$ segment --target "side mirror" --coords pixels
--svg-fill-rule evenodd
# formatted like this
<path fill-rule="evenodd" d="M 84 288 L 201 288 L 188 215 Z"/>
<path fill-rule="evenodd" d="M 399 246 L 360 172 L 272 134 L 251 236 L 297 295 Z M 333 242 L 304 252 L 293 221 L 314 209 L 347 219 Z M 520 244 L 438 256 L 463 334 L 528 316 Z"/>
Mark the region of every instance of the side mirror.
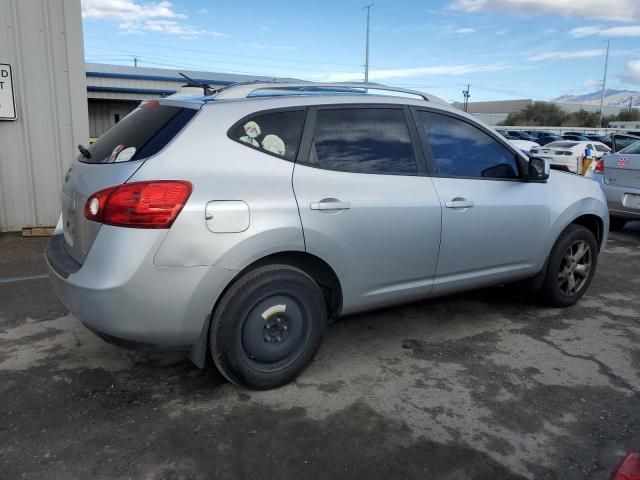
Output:
<path fill-rule="evenodd" d="M 532 157 L 529 159 L 528 174 L 528 179 L 534 181 L 544 181 L 548 179 L 550 174 L 550 164 L 548 160 L 543 158 L 536 157 Z"/>

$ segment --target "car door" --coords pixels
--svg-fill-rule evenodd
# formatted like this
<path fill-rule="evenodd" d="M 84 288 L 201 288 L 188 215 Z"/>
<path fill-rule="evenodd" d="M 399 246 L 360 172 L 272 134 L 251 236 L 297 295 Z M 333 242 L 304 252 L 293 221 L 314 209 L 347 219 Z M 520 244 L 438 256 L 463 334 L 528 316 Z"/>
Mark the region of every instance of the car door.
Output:
<path fill-rule="evenodd" d="M 611 134 L 612 142 L 612 152 L 618 152 L 623 149 L 639 141 L 640 141 L 640 136 L 633 135 L 629 134 Z"/>
<path fill-rule="evenodd" d="M 293 175 L 293 186 L 299 209 L 307 251 L 326 261 L 336 272 L 340 279 L 343 292 L 343 313 L 350 313 L 368 308 L 424 297 L 430 293 L 436 268 L 441 228 L 441 207 L 431 179 L 425 175 L 426 167 L 422 153 L 418 147 L 415 126 L 407 121 L 411 117 L 408 108 L 402 106 L 368 105 L 339 106 L 334 105 L 310 108 L 302 144 Z"/>
<path fill-rule="evenodd" d="M 524 277 L 537 272 L 542 266 L 546 253 L 542 250 L 549 226 L 550 216 L 544 188 L 545 184 L 529 182 L 521 178 L 527 163 L 502 141 L 483 128 L 460 116 L 424 109 L 416 109 L 414 113 L 435 187 L 442 204 L 442 237 L 433 293 L 443 293 Z"/>

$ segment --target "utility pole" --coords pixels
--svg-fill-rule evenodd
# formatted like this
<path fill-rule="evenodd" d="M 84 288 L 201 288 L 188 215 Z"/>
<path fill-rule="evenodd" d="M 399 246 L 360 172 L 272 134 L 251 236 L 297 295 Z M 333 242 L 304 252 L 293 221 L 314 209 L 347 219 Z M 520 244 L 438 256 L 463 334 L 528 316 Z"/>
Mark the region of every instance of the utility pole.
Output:
<path fill-rule="evenodd" d="M 599 120 L 599 127 L 603 126 L 602 125 L 603 111 L 603 105 L 606 86 L 606 82 L 608 65 L 609 54 L 610 44 L 610 40 L 607 40 L 607 46 L 605 62 L 604 73 L 602 85 L 601 97 L 600 101 Z"/>
<path fill-rule="evenodd" d="M 137 67 L 138 65 L 138 58 L 137 56 L 133 56 L 133 59 L 134 67 Z"/>
<path fill-rule="evenodd" d="M 464 111 L 467 112 L 468 110 L 468 106 L 470 94 L 470 83 L 468 83 L 466 90 L 463 90 L 462 92 L 464 99 Z"/>
<path fill-rule="evenodd" d="M 630 96 L 629 103 L 629 113 L 631 113 L 633 106 L 633 96 L 634 95 Z"/>
<path fill-rule="evenodd" d="M 362 8 L 366 8 L 367 12 L 366 31 L 366 40 L 365 63 L 365 73 L 364 82 L 368 84 L 369 72 L 369 40 L 370 26 L 369 28 L 370 22 L 370 10 L 375 4 L 370 4 Z"/>

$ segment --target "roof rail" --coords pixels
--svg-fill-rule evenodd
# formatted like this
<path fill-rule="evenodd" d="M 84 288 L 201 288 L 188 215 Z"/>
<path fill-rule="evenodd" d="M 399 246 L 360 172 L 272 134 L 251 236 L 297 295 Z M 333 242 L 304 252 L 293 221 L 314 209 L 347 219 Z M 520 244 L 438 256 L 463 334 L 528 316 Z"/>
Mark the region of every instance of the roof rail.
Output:
<path fill-rule="evenodd" d="M 302 92 L 326 89 L 341 90 L 339 89 L 351 90 L 355 89 L 362 90 L 374 90 L 408 94 L 417 96 L 426 101 L 445 103 L 442 99 L 419 91 L 407 89 L 392 87 L 376 83 L 344 82 L 325 83 L 305 82 L 296 83 L 292 82 L 250 82 L 244 83 L 232 84 L 219 90 L 213 97 L 215 100 L 224 99 L 236 99 L 247 98 L 254 92 L 266 90 L 289 90 Z M 348 92 L 334 92 L 333 93 L 350 93 Z"/>

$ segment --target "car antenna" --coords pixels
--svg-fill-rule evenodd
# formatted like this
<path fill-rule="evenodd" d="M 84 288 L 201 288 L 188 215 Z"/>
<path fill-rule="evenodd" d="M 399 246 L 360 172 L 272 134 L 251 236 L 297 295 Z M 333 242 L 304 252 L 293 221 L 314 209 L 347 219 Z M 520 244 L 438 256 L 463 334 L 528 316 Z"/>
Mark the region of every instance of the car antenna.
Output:
<path fill-rule="evenodd" d="M 189 81 L 189 85 L 187 86 L 194 86 L 198 87 L 203 88 L 204 92 L 204 95 L 207 96 L 212 95 L 216 91 L 209 86 L 209 85 L 199 82 L 180 72 L 178 72 L 180 76 L 184 77 L 185 79 Z"/>

